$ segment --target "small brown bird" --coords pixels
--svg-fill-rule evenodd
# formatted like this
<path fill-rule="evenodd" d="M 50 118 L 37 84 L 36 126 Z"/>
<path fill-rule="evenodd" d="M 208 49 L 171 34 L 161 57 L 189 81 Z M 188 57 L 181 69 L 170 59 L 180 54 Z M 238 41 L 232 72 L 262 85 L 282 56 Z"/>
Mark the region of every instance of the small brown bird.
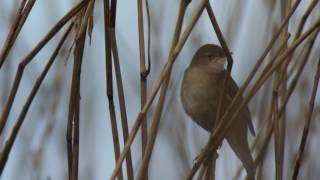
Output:
<path fill-rule="evenodd" d="M 221 92 L 224 78 L 226 71 L 224 67 L 225 59 L 225 54 L 221 47 L 213 44 L 206 44 L 196 51 L 189 66 L 185 71 L 181 88 L 181 101 L 186 112 L 196 123 L 207 131 L 212 132 L 214 125 L 218 107 L 219 95 Z M 248 127 L 252 134 L 255 134 L 252 123 L 250 113 L 248 107 L 245 107 L 234 121 L 226 134 L 226 139 L 238 158 L 241 160 L 244 167 L 250 180 L 254 179 L 255 173 L 255 169 L 248 143 L 247 136 Z M 222 111 L 224 112 L 230 104 L 239 89 L 232 77 L 229 77 L 226 85 L 222 107 Z M 241 104 L 242 98 L 237 103 Z M 229 114 L 229 119 L 232 117 Z"/>

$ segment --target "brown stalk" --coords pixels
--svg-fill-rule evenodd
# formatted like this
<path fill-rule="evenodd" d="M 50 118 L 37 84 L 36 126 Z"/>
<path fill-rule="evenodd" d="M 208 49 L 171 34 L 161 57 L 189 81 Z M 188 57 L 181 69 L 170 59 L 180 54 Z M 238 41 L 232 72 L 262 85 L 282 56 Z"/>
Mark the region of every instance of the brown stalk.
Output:
<path fill-rule="evenodd" d="M 82 21 L 83 22 L 87 22 L 83 18 L 85 17 L 84 14 L 88 9 L 88 5 L 85 10 L 84 8 L 81 13 L 77 16 L 76 23 L 76 33 L 79 39 L 75 39 L 74 60 L 71 85 L 68 118 L 66 140 L 67 141 L 68 161 L 68 170 L 69 180 L 78 180 L 78 173 L 79 151 L 79 129 L 80 119 L 79 115 L 80 111 L 80 85 L 81 69 L 82 65 L 84 48 L 85 44 L 86 30 L 81 32 L 83 34 L 79 34 Z M 87 26 L 87 24 L 84 25 Z"/>
<path fill-rule="evenodd" d="M 303 131 L 296 160 L 295 163 L 292 179 L 295 180 L 297 179 L 301 165 L 302 157 L 303 159 L 303 154 L 307 140 L 309 132 L 309 130 L 312 118 L 317 91 L 319 82 L 320 74 L 320 59 L 319 57 L 317 69 L 314 79 L 314 83 L 312 91 L 309 102 L 309 107 L 307 113 L 306 120 L 305 122 Z"/>
<path fill-rule="evenodd" d="M 267 149 L 271 139 L 272 134 L 274 130 L 274 120 L 273 111 L 274 107 L 273 107 L 275 103 L 273 102 L 275 98 L 271 98 L 271 101 L 269 106 L 269 110 L 267 116 L 265 120 L 268 121 L 265 133 L 265 136 L 263 140 L 262 141 L 261 146 L 257 151 L 257 153 L 254 163 L 257 169 L 257 174 L 256 176 L 257 180 L 262 180 L 263 167 L 265 163 L 266 155 L 268 149 Z"/>
<path fill-rule="evenodd" d="M 265 74 L 261 75 L 247 95 L 237 109 L 230 120 L 227 122 L 225 122 L 226 118 L 226 115 L 230 113 L 230 109 L 233 108 L 234 101 L 237 100 L 238 93 L 239 94 L 243 92 L 238 91 L 236 96 L 222 117 L 217 129 L 211 136 L 209 141 L 202 152 L 198 157 L 191 170 L 188 175 L 187 179 L 191 179 L 194 175 L 198 169 L 199 167 L 208 156 L 212 150 L 215 150 L 221 142 L 228 128 L 236 117 L 238 116 L 242 109 L 249 101 L 257 91 L 262 85 L 270 76 L 275 70 L 275 69 L 281 65 L 282 65 L 283 61 L 288 57 L 290 53 L 295 50 L 295 48 L 313 32 L 320 26 L 320 20 L 318 20 L 315 24 L 298 39 L 292 43 L 291 47 L 290 47 L 281 55 L 279 59 L 273 67 L 269 69 L 269 71 Z"/>
<path fill-rule="evenodd" d="M 77 40 L 81 38 L 82 34 L 85 34 L 85 32 L 88 28 L 88 24 L 91 17 L 92 17 L 94 6 L 95 0 L 88 0 L 89 2 L 87 6 L 87 9 L 84 15 L 83 20 L 80 25 L 79 30 L 78 28 L 77 33 L 75 39 Z"/>
<path fill-rule="evenodd" d="M 35 0 L 30 0 L 26 5 L 26 0 L 22 0 L 20 4 L 17 12 L 14 19 L 9 32 L 2 49 L 0 53 L 0 69 L 5 61 L 17 37 L 21 30 L 21 29 L 25 22 L 35 2 Z"/>
<path fill-rule="evenodd" d="M 112 29 L 109 30 L 110 36 L 111 48 L 113 56 L 115 72 L 116 76 L 116 80 L 118 92 L 119 103 L 120 107 L 120 111 L 122 126 L 123 134 L 125 143 L 128 139 L 128 126 L 126 110 L 125 99 L 121 74 L 121 69 L 120 67 L 118 51 L 116 42 L 115 29 L 110 28 Z M 128 179 L 130 180 L 134 178 L 133 174 L 133 170 L 131 154 L 130 149 L 129 152 L 126 157 L 127 171 Z"/>
<path fill-rule="evenodd" d="M 83 9 L 82 13 L 78 15 L 76 22 L 78 23 L 76 29 L 75 45 L 74 54 L 74 63 L 72 79 L 71 86 L 70 100 L 69 105 L 68 120 L 66 140 L 67 140 L 68 158 L 68 168 L 69 180 L 78 180 L 79 154 L 79 145 L 80 123 L 80 101 L 81 97 L 80 96 L 81 70 L 83 58 L 86 36 L 86 31 L 87 33 L 89 19 L 92 15 L 95 0 L 90 0 L 85 10 Z"/>
<path fill-rule="evenodd" d="M 217 152 L 213 152 L 214 154 L 210 156 L 211 157 L 207 159 L 207 162 L 203 163 L 208 165 L 206 165 L 207 167 L 206 169 L 205 180 L 213 180 L 217 179 L 215 177 L 215 170 L 216 162 L 217 156 L 218 158 Z"/>
<path fill-rule="evenodd" d="M 152 153 L 155 142 L 159 127 L 162 112 L 164 104 L 168 86 L 170 81 L 171 73 L 172 68 L 171 68 L 168 76 L 161 88 L 159 100 L 157 105 L 152 124 L 148 142 L 146 146 L 146 149 L 145 154 L 143 157 L 142 164 L 139 171 L 138 175 L 138 179 L 146 179 L 147 175 L 147 168 L 148 168 Z M 173 49 L 178 41 L 181 33 L 181 30 L 186 9 L 188 5 L 184 0 L 180 1 L 180 3 L 179 12 L 175 30 L 171 46 L 170 53 L 170 55 L 173 51 Z"/>
<path fill-rule="evenodd" d="M 227 83 L 228 77 L 231 77 L 231 72 L 233 64 L 233 59 L 231 55 L 230 51 L 228 47 L 221 31 L 211 6 L 210 1 L 207 1 L 206 8 L 208 15 L 211 21 L 211 23 L 216 33 L 218 39 L 226 55 L 227 59 L 227 73 L 225 74 L 223 83 L 221 91 L 219 92 L 220 94 L 219 98 L 218 105 L 217 113 L 215 118 L 215 122 L 213 126 L 213 129 L 216 127 L 222 113 L 222 105 L 224 97 L 226 85 Z M 207 168 L 206 179 L 210 178 L 212 174 L 213 176 L 216 174 L 211 172 L 214 171 L 215 173 L 215 169 L 211 171 L 209 168 L 210 168 L 210 165 Z M 217 160 L 213 158 L 209 158 L 208 161 L 209 161 L 208 164 L 213 164 L 212 165 L 212 167 L 215 167 L 215 160 Z M 215 153 L 216 155 L 216 152 L 212 152 Z M 211 131 L 213 132 L 215 130 Z M 212 177 L 213 179 L 215 178 L 213 177 Z"/>
<path fill-rule="evenodd" d="M 276 180 L 282 180 L 283 164 L 283 151 L 284 149 L 282 145 L 282 132 L 283 134 L 282 127 L 282 119 L 280 118 L 279 111 L 278 103 L 279 99 L 279 93 L 277 87 L 276 87 L 279 80 L 279 76 L 276 75 L 274 78 L 273 85 L 272 99 L 273 104 L 273 108 L 274 126 L 274 132 L 275 152 L 275 166 L 276 176 Z"/>
<path fill-rule="evenodd" d="M 66 138 L 67 142 L 68 158 L 68 172 L 70 180 L 78 180 L 79 146 L 79 137 L 80 131 L 79 127 L 80 123 L 80 87 L 81 79 L 80 81 L 84 49 L 85 46 L 86 34 L 88 27 L 89 18 L 92 16 L 94 4 L 95 0 L 90 0 L 88 6 L 87 4 L 86 9 L 83 9 L 81 14 L 78 15 L 76 21 L 77 24 L 76 29 L 75 45 L 74 54 L 74 64 L 72 78 L 70 96 L 68 118 L 67 133 Z"/>
<path fill-rule="evenodd" d="M 228 61 L 227 68 L 227 72 L 224 78 L 223 86 L 221 92 L 220 92 L 218 108 L 216 117 L 215 118 L 216 120 L 213 127 L 214 129 L 219 121 L 217 120 L 219 120 L 222 109 L 222 104 L 224 97 L 222 92 L 225 92 L 225 89 L 228 75 L 230 78 L 233 63 L 233 59 L 225 41 L 219 26 L 217 21 L 215 17 L 211 6 L 209 0 L 206 5 L 206 9 L 212 25 L 214 29 L 222 47 L 227 57 L 227 63 Z"/>
<path fill-rule="evenodd" d="M 5 166 L 12 148 L 17 135 L 24 121 L 30 106 L 43 81 L 57 56 L 61 48 L 69 34 L 73 26 L 73 24 L 71 24 L 66 31 L 57 46 L 53 53 L 48 61 L 48 62 L 40 75 L 37 79 L 27 99 L 25 104 L 22 109 L 14 126 L 7 141 L 6 141 L 5 145 L 0 154 L 0 175 L 1 175 Z"/>
<path fill-rule="evenodd" d="M 75 6 L 64 16 L 58 21 L 55 25 L 46 35 L 30 52 L 23 60 L 19 63 L 15 78 L 11 89 L 10 94 L 5 105 L 1 115 L 0 122 L 0 136 L 7 121 L 8 116 L 10 112 L 13 102 L 15 98 L 18 87 L 19 87 L 25 66 L 29 64 L 37 53 L 45 46 L 48 42 L 65 24 L 75 15 L 86 5 L 87 1 L 85 0 L 79 3 Z"/>
<path fill-rule="evenodd" d="M 111 11 L 110 16 L 110 27 L 115 28 L 116 18 L 116 12 L 117 4 L 117 0 L 111 0 L 111 9 L 110 13 Z"/>
<path fill-rule="evenodd" d="M 151 127 L 149 135 L 149 139 L 147 145 L 146 144 L 146 149 L 138 175 L 138 178 L 136 179 L 140 179 L 143 180 L 147 178 L 147 168 L 148 168 L 152 153 L 155 142 L 157 135 L 159 127 L 161 116 L 164 104 L 167 91 L 168 85 L 170 81 L 170 74 L 172 73 L 169 73 L 169 76 L 166 80 L 162 86 L 160 93 L 159 101 L 155 112 L 153 121 Z"/>
<path fill-rule="evenodd" d="M 287 86 L 287 81 L 280 81 L 287 77 L 287 63 L 291 62 L 291 57 L 289 57 L 283 65 L 279 67 L 275 73 L 273 84 L 273 88 L 272 97 L 274 105 L 273 108 L 274 126 L 274 132 L 275 154 L 275 172 L 276 172 L 275 176 L 277 180 L 283 180 L 283 168 L 285 148 L 285 139 L 286 125 L 285 127 L 286 122 L 286 118 L 285 114 L 279 115 L 279 107 L 278 102 L 283 102 L 283 96 L 286 90 Z M 282 43 L 283 41 L 284 47 L 279 49 L 281 54 L 287 47 L 288 39 L 289 38 L 285 38 L 289 36 L 288 28 L 288 24 L 286 24 L 285 29 L 281 35 Z M 282 7 L 282 20 L 286 17 L 290 9 L 291 5 L 291 0 L 287 1 L 282 1 L 284 5 Z"/>
<path fill-rule="evenodd" d="M 120 111 L 124 141 L 125 142 L 127 141 L 129 132 L 128 131 L 128 127 L 126 110 L 124 93 L 121 75 L 121 71 L 119 62 L 119 58 L 117 46 L 115 30 L 116 14 L 117 2 L 116 0 L 112 0 L 111 3 L 111 9 L 110 26 L 109 33 L 110 43 L 114 61 L 114 64 L 116 76 L 116 80 L 118 92 L 119 103 L 120 107 Z M 126 158 L 127 172 L 127 178 L 130 180 L 134 179 L 132 161 L 130 149 L 129 148 L 129 152 Z"/>
<path fill-rule="evenodd" d="M 109 107 L 109 111 L 111 124 L 113 140 L 114 150 L 115 156 L 115 160 L 117 160 L 120 154 L 120 150 L 119 135 L 117 127 L 117 123 L 116 118 L 115 109 L 113 97 L 113 80 L 112 67 L 111 46 L 109 34 L 110 19 L 110 15 L 109 0 L 104 0 L 104 18 L 105 38 L 105 51 L 106 71 L 106 84 L 108 101 Z M 123 174 L 121 166 L 119 172 L 117 179 L 122 180 L 123 178 Z"/>
<path fill-rule="evenodd" d="M 271 97 L 270 108 L 269 106 L 269 111 L 265 120 L 269 122 L 268 123 L 266 129 L 265 138 L 262 142 L 262 145 L 260 149 L 259 149 L 255 159 L 254 162 L 254 163 L 257 167 L 258 165 L 263 163 L 263 161 L 262 161 L 265 156 L 265 154 L 267 150 L 268 145 L 270 141 L 272 133 L 274 129 L 274 115 L 273 110 L 275 109 L 274 104 L 275 106 L 274 100 L 276 99 L 272 98 Z"/>
<path fill-rule="evenodd" d="M 154 86 L 148 98 L 144 107 L 138 115 L 138 116 L 133 126 L 128 138 L 128 141 L 126 142 L 122 152 L 121 153 L 114 170 L 110 179 L 114 179 L 129 149 L 141 124 L 142 120 L 142 119 L 145 115 L 145 114 L 149 109 L 159 89 L 163 82 L 167 77 L 176 58 L 180 52 L 183 46 L 191 32 L 195 24 L 199 18 L 204 8 L 205 4 L 208 0 L 202 0 L 199 5 L 195 11 L 194 15 L 191 18 L 190 22 L 186 28 L 186 29 L 182 35 L 182 36 L 175 47 L 172 53 L 172 55 L 169 55 L 168 61 L 164 68 L 163 69 L 159 77 L 154 84 Z"/>
<path fill-rule="evenodd" d="M 307 9 L 303 15 L 298 26 L 295 38 L 296 40 L 299 36 L 300 38 L 300 36 L 305 25 L 306 21 L 313 10 L 319 1 L 317 0 L 313 0 L 309 5 Z"/>
<path fill-rule="evenodd" d="M 200 170 L 198 174 L 198 178 L 196 179 L 201 180 L 203 180 L 204 174 L 205 176 L 206 169 L 207 169 L 205 165 L 202 165 Z"/>
<path fill-rule="evenodd" d="M 142 0 L 137 0 L 138 14 L 138 22 L 139 42 L 140 64 L 140 91 L 141 99 L 140 103 L 141 105 L 141 109 L 142 109 L 146 101 L 147 95 L 147 77 L 149 73 L 150 72 L 146 69 L 145 56 L 145 52 L 144 35 L 144 31 L 143 12 L 143 5 Z M 141 128 L 142 151 L 142 158 L 144 155 L 147 142 L 148 141 L 147 136 L 148 131 L 147 130 L 147 121 L 145 116 L 142 121 Z M 145 169 L 146 173 L 148 172 L 148 169 Z M 144 178 L 148 179 L 147 176 Z"/>

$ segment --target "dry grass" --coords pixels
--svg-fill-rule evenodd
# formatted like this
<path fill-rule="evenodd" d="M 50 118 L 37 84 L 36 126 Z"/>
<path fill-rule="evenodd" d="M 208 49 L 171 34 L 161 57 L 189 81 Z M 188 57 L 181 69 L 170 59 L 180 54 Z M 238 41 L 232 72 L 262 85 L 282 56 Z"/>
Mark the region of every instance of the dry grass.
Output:
<path fill-rule="evenodd" d="M 158 13 L 152 6 L 153 2 L 137 0 L 137 20 L 139 52 L 140 97 L 141 111 L 134 117 L 127 116 L 127 111 L 131 109 L 125 104 L 132 97 L 127 97 L 125 91 L 126 82 L 123 77 L 123 70 L 119 44 L 117 38 L 117 15 L 124 12 L 118 8 L 116 0 L 105 0 L 101 2 L 93 0 L 84 0 L 77 4 L 59 20 L 19 63 L 16 67 L 6 65 L 11 63 L 10 53 L 17 52 L 15 43 L 26 21 L 33 21 L 28 19 L 36 0 L 22 0 L 12 16 L 12 21 L 1 50 L 0 59 L 0 75 L 6 79 L 1 86 L 1 108 L 0 131 L 1 139 L 0 170 L 1 175 L 14 154 L 12 150 L 14 145 L 23 125 L 27 125 L 26 116 L 35 97 L 45 99 L 52 94 L 56 101 L 44 105 L 49 112 L 48 119 L 55 119 L 58 106 L 57 98 L 69 105 L 65 110 L 67 114 L 63 125 L 66 131 L 66 141 L 62 146 L 67 148 L 67 173 L 68 180 L 80 179 L 79 174 L 81 132 L 81 85 L 83 81 L 81 77 L 85 58 L 87 39 L 93 44 L 94 13 L 97 9 L 96 3 L 103 3 L 105 71 L 106 92 L 109 116 L 103 118 L 110 120 L 112 134 L 115 163 L 110 179 L 148 179 L 151 160 L 161 129 L 168 128 L 161 131 L 172 141 L 177 143 L 186 141 L 188 135 L 184 126 L 179 124 L 179 129 L 171 130 L 175 123 L 161 127 L 161 123 L 168 123 L 174 119 L 182 119 L 182 115 L 172 114 L 168 115 L 170 108 L 179 95 L 176 86 L 172 88 L 172 81 L 179 78 L 174 67 L 179 56 L 188 39 L 197 45 L 195 27 L 201 15 L 209 18 L 218 41 L 227 55 L 227 74 L 225 80 L 231 73 L 235 61 L 230 52 L 229 47 L 236 33 L 235 27 L 241 17 L 237 17 L 228 24 L 228 34 L 222 30 L 212 7 L 216 3 L 205 0 L 195 1 L 180 1 L 177 13 L 175 27 L 170 46 L 165 64 L 156 78 L 153 77 L 159 65 L 159 56 L 152 60 L 151 44 L 156 44 L 157 37 L 149 31 L 155 30 L 160 35 L 162 17 L 149 17 Z M 273 177 L 278 180 L 287 179 L 315 179 L 311 177 L 298 176 L 300 171 L 306 176 L 308 164 L 312 166 L 319 159 L 316 154 L 306 154 L 306 151 L 312 152 L 311 145 L 307 143 L 310 138 L 315 139 L 319 138 L 319 130 L 312 127 L 314 118 L 319 119 L 319 106 L 316 102 L 320 75 L 319 39 L 320 17 L 316 9 L 320 6 L 317 0 L 307 2 L 286 0 L 280 2 L 266 1 L 266 6 L 271 13 L 275 7 L 280 7 L 279 23 L 270 23 L 274 32 L 268 32 L 270 39 L 266 37 L 264 48 L 260 56 L 256 59 L 248 75 L 228 109 L 224 111 L 220 108 L 224 97 L 220 96 L 217 118 L 219 123 L 213 125 L 216 129 L 210 136 L 208 141 L 196 157 L 190 157 L 186 145 L 176 145 L 176 151 L 182 163 L 189 163 L 189 160 L 195 158 L 190 170 L 184 173 L 180 178 L 194 179 L 215 179 L 217 165 L 215 158 L 209 159 L 210 155 L 217 152 L 231 123 L 248 103 L 258 104 L 251 112 L 259 119 L 256 123 L 257 135 L 253 140 L 252 151 L 255 155 L 255 164 L 257 168 L 257 179 L 266 179 Z M 33 85 L 16 121 L 10 122 L 9 114 L 17 111 L 14 105 L 25 70 L 39 52 L 63 29 L 66 29 L 44 68 Z M 67 84 L 70 90 L 62 88 L 61 72 L 54 74 L 55 80 L 50 88 L 53 93 L 43 95 L 37 93 L 46 80 L 47 74 L 58 55 L 66 58 L 68 53 L 60 52 L 66 44 L 72 44 L 73 60 L 66 63 L 73 64 L 71 82 Z M 42 162 L 45 155 L 43 148 L 59 122 L 50 120 L 44 127 L 44 134 L 40 141 L 41 146 L 29 155 L 33 160 L 32 170 L 36 171 L 35 178 L 40 179 L 43 169 Z M 133 152 L 132 144 L 136 140 L 139 129 L 141 129 L 141 153 Z M 13 78 L 3 75 L 16 68 L 16 73 L 9 89 L 9 82 Z M 291 105 L 298 93 L 303 103 Z M 297 15 L 297 8 L 301 7 L 303 2 L 305 7 L 303 15 Z M 240 179 L 242 168 L 233 174 L 234 179 Z M 234 107 L 238 107 L 230 119 L 225 118 Z M 301 116 L 294 117 L 291 113 L 297 107 Z M 63 91 L 70 92 L 68 101 L 63 98 Z M 133 159 L 139 157 L 139 153 L 142 157 L 138 166 Z M 244 99 L 241 104 L 234 104 L 242 95 Z M 236 13 L 243 14 L 244 4 Z M 293 149 L 290 143 L 294 143 L 300 147 Z M 11 129 L 5 129 L 10 123 L 14 124 Z M 196 4 L 196 8 L 188 9 L 191 5 Z M 270 168 L 270 161 L 274 162 L 274 167 Z M 271 177 L 266 173 L 274 173 Z M 317 67 L 310 70 L 310 66 Z M 318 172 L 311 172 L 314 176 Z M 147 88 L 152 85 L 151 91 Z M 163 122 L 162 119 L 171 119 Z M 117 91 L 113 92 L 116 85 Z"/>

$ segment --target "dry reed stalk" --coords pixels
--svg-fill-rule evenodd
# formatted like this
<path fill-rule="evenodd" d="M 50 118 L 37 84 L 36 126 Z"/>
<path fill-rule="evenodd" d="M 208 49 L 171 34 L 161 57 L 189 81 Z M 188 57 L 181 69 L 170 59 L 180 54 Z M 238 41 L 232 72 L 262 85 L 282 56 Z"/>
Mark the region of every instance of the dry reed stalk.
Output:
<path fill-rule="evenodd" d="M 153 149 L 158 132 L 161 116 L 163 108 L 165 101 L 166 94 L 169 82 L 170 82 L 170 75 L 171 73 L 170 72 L 168 77 L 162 86 L 160 91 L 160 95 L 157 107 L 155 112 L 153 121 L 151 126 L 149 139 L 147 145 L 146 144 L 146 149 L 138 175 L 138 178 L 136 179 L 142 179 L 142 180 L 146 179 L 147 175 L 147 171 L 151 157 Z"/>
<path fill-rule="evenodd" d="M 0 53 L 0 69 L 5 61 L 12 47 L 24 24 L 32 9 L 35 2 L 35 0 L 30 0 L 26 5 L 26 0 L 22 0 L 19 6 L 8 34 L 2 49 Z"/>
<path fill-rule="evenodd" d="M 117 160 L 120 154 L 120 149 L 119 136 L 118 132 L 117 125 L 113 95 L 113 81 L 112 64 L 111 49 L 111 45 L 109 33 L 111 24 L 111 17 L 110 13 L 109 0 L 104 0 L 104 20 L 105 40 L 105 51 L 106 71 L 106 85 L 109 110 L 111 125 L 113 140 L 115 162 Z M 119 173 L 117 179 L 122 180 L 123 179 L 123 175 L 122 168 L 120 168 Z"/>
<path fill-rule="evenodd" d="M 283 95 L 286 90 L 286 81 L 281 81 L 281 79 L 287 77 L 287 67 L 286 62 L 289 63 L 291 58 L 287 58 L 288 60 L 281 66 L 277 70 L 274 75 L 273 84 L 272 97 L 274 105 L 273 108 L 274 126 L 274 132 L 275 154 L 275 169 L 276 175 L 275 175 L 277 180 L 282 180 L 283 176 L 283 166 L 285 147 L 284 142 L 285 144 L 286 125 L 285 127 L 286 121 L 286 117 L 283 113 L 280 117 L 277 110 L 279 110 L 278 103 L 283 101 Z M 291 0 L 282 1 L 281 18 L 283 21 L 290 11 L 291 4 Z M 285 29 L 281 34 L 280 38 L 285 46 L 279 50 L 281 54 L 287 48 L 288 40 L 286 37 L 289 34 L 288 29 L 288 24 L 286 24 Z M 280 83 L 278 87 L 277 85 Z"/>
<path fill-rule="evenodd" d="M 80 82 L 82 64 L 83 58 L 84 47 L 85 47 L 86 28 L 83 30 L 80 28 L 84 22 L 86 27 L 87 23 L 84 19 L 84 14 L 88 10 L 88 6 L 80 12 L 76 18 L 75 22 L 76 26 L 75 25 L 76 35 L 74 53 L 74 63 L 73 65 L 72 76 L 70 94 L 68 114 L 67 123 L 67 130 L 66 137 L 68 157 L 68 176 L 69 180 L 78 180 L 78 173 L 79 151 L 79 134 L 80 114 L 79 116 L 80 110 L 80 86 L 81 80 Z"/>
<path fill-rule="evenodd" d="M 2 173 L 14 143 L 17 135 L 24 121 L 30 106 L 43 81 L 57 56 L 60 50 L 71 30 L 73 26 L 73 24 L 71 24 L 66 31 L 57 46 L 53 53 L 48 61 L 48 62 L 40 75 L 36 81 L 22 109 L 14 126 L 7 141 L 6 141 L 5 145 L 0 154 L 0 177 Z"/>
<path fill-rule="evenodd" d="M 314 109 L 315 100 L 316 98 L 319 81 L 320 75 L 320 59 L 319 57 L 317 68 L 314 79 L 314 82 L 313 86 L 312 91 L 309 102 L 309 107 L 307 113 L 303 131 L 299 148 L 296 159 L 293 173 L 292 178 L 294 180 L 296 180 L 298 176 L 301 165 L 302 157 L 303 159 L 303 154 L 307 140 L 309 132 L 311 122 Z"/>
<path fill-rule="evenodd" d="M 25 57 L 19 64 L 17 70 L 14 81 L 10 91 L 10 94 L 5 105 L 1 115 L 0 122 L 0 135 L 2 135 L 2 132 L 5 125 L 12 106 L 14 100 L 16 96 L 16 93 L 20 84 L 24 69 L 33 59 L 38 52 L 44 47 L 53 36 L 55 36 L 58 31 L 73 17 L 87 4 L 87 1 L 82 1 L 75 6 L 64 16 L 57 22 L 54 26 L 34 48 Z"/>
<path fill-rule="evenodd" d="M 117 2 L 118 1 L 114 0 L 111 3 L 111 25 L 109 30 L 109 34 L 111 49 L 113 57 L 113 62 L 115 70 L 116 81 L 118 93 L 118 98 L 120 109 L 121 122 L 122 126 L 122 130 L 124 142 L 126 142 L 128 138 L 129 131 L 127 117 L 125 99 L 123 85 L 121 74 L 120 62 L 118 52 L 116 37 L 115 25 L 116 19 L 116 14 Z M 130 148 L 129 151 L 126 157 L 127 173 L 127 177 L 129 180 L 133 180 L 134 177 L 133 172 L 133 168 L 131 154 Z"/>
<path fill-rule="evenodd" d="M 199 171 L 197 180 L 203 180 L 205 174 L 207 169 L 204 165 L 202 165 L 200 170 Z"/>
<path fill-rule="evenodd" d="M 78 15 L 76 19 L 76 25 L 75 29 L 76 33 L 75 41 L 74 58 L 74 62 L 72 75 L 70 95 L 68 116 L 67 127 L 66 139 L 67 143 L 68 161 L 68 170 L 69 180 L 78 180 L 79 155 L 79 145 L 80 123 L 80 101 L 81 97 L 80 95 L 81 73 L 83 58 L 85 44 L 87 31 L 90 27 L 88 25 L 92 16 L 95 0 L 90 0 L 85 8 Z"/>
<path fill-rule="evenodd" d="M 207 1 L 206 5 L 206 9 L 210 20 L 213 27 L 216 33 L 218 39 L 224 52 L 225 52 L 227 59 L 227 72 L 224 77 L 223 84 L 220 94 L 219 98 L 218 103 L 217 113 L 215 118 L 216 120 L 212 128 L 213 129 L 215 129 L 218 123 L 222 113 L 222 105 L 224 97 L 224 94 L 228 78 L 229 77 L 231 77 L 231 73 L 233 64 L 233 59 L 232 57 L 229 49 L 218 24 L 211 6 L 210 1 Z M 216 169 L 210 170 L 209 168 L 213 167 L 215 168 L 215 160 L 217 160 L 213 158 L 209 158 L 208 161 L 208 165 L 209 164 L 207 168 L 205 179 L 213 178 L 214 179 L 216 177 L 211 177 L 215 175 L 212 171 L 215 172 L 215 170 Z M 217 154 L 217 151 L 212 153 Z M 212 159 L 212 163 L 211 160 L 209 159 Z"/>
<path fill-rule="evenodd" d="M 283 178 L 285 144 L 285 134 L 286 106 L 294 90 L 309 59 L 311 51 L 320 29 L 320 19 L 302 34 L 306 21 L 319 1 L 315 0 L 311 1 L 297 27 L 297 31 L 291 44 L 287 43 L 290 35 L 288 31 L 288 24 L 301 0 L 296 0 L 290 11 L 292 0 L 281 1 L 282 24 L 261 55 L 244 83 L 240 88 L 231 104 L 226 111 L 222 111 L 221 107 L 223 96 L 220 96 L 217 116 L 218 124 L 214 125 L 215 130 L 211 135 L 208 143 L 198 157 L 187 178 L 191 179 L 202 166 L 198 179 L 214 179 L 215 167 L 215 159 L 209 158 L 221 143 L 227 130 L 236 116 L 270 77 L 274 75 L 272 94 L 267 115 L 263 126 L 260 130 L 252 149 L 258 149 L 254 164 L 259 167 L 257 179 L 261 179 L 263 167 L 273 131 L 274 132 L 276 169 L 275 177 L 279 180 Z M 142 140 L 142 163 L 138 173 L 138 179 L 148 179 L 148 170 L 149 164 L 158 132 L 161 116 L 174 63 L 204 9 L 206 9 L 221 45 L 227 55 L 228 64 L 223 86 L 224 91 L 227 77 L 231 72 L 233 61 L 214 15 L 209 1 L 202 0 L 192 16 L 190 21 L 181 37 L 181 28 L 186 8 L 190 1 L 186 0 L 181 0 L 179 14 L 173 39 L 167 62 L 153 85 L 153 88 L 148 97 L 147 88 L 147 80 L 150 69 L 150 56 L 148 69 L 146 66 L 145 57 L 146 50 L 144 40 L 143 8 L 142 0 L 138 0 L 138 23 L 139 33 L 141 110 L 129 134 L 128 129 L 125 99 L 118 53 L 115 28 L 117 1 L 113 0 L 104 0 L 106 79 L 107 92 L 116 163 L 111 179 L 123 179 L 122 164 L 126 157 L 127 175 L 129 180 L 134 179 L 130 148 L 138 130 L 141 124 Z M 5 126 L 25 68 L 33 58 L 60 29 L 74 16 L 81 10 L 86 13 L 78 15 L 79 22 L 77 29 L 73 73 L 71 85 L 67 135 L 69 179 L 78 180 L 79 147 L 80 81 L 82 59 L 87 29 L 90 37 L 93 24 L 92 16 L 95 0 L 84 0 L 64 16 L 20 63 L 9 95 L 0 118 L 0 137 Z M 32 102 L 45 76 L 63 44 L 62 39 L 55 51 L 33 87 L 27 100 L 20 113 L 17 121 L 0 155 L 0 175 L 3 170 L 16 137 Z M 0 69 L 5 61 L 36 0 L 22 0 L 10 28 L 0 55 Z M 308 110 L 294 168 L 292 179 L 297 179 L 310 127 L 320 74 L 320 59 L 319 59 Z M 125 145 L 120 154 L 120 147 L 113 96 L 112 67 L 112 54 L 114 59 L 114 64 L 122 125 L 123 137 Z M 160 89 L 160 94 L 149 134 L 148 135 L 146 115 Z M 253 84 L 242 102 L 237 108 L 231 119 L 226 121 L 226 116 L 247 88 L 249 83 Z M 268 53 L 275 45 L 277 41 L 281 44 L 275 53 L 259 75 L 256 74 Z M 304 48 L 298 58 L 293 59 L 295 50 L 307 37 L 309 41 L 304 44 Z M 146 0 L 149 31 L 148 53 L 150 53 L 150 18 L 148 4 Z M 257 148 L 257 141 L 262 141 L 261 147 Z M 235 176 L 239 178 L 242 167 Z M 256 81 L 251 82 L 254 76 L 258 77 Z M 63 38 L 70 32 L 70 26 Z"/>
<path fill-rule="evenodd" d="M 120 111 L 122 126 L 124 141 L 125 142 L 127 141 L 128 137 L 128 126 L 125 101 L 123 86 L 120 67 L 119 58 L 116 41 L 115 37 L 116 38 L 114 29 L 110 29 L 109 33 L 110 33 L 111 48 L 113 56 L 113 62 L 115 70 L 116 80 L 118 92 L 119 103 L 120 107 Z M 127 171 L 128 178 L 129 180 L 133 179 L 133 171 L 131 155 L 130 149 L 126 157 Z"/>
<path fill-rule="evenodd" d="M 144 35 L 144 31 L 143 12 L 143 5 L 142 0 L 137 0 L 138 14 L 138 26 L 139 44 L 140 64 L 140 94 L 141 100 L 140 98 L 141 109 L 142 109 L 146 101 L 147 95 L 147 77 L 149 73 L 146 67 L 145 58 L 145 52 Z M 141 125 L 141 131 L 142 151 L 142 158 L 144 155 L 147 142 L 147 132 L 148 134 L 147 127 L 147 121 L 145 116 Z M 147 168 L 146 171 L 148 171 Z M 148 179 L 147 176 L 146 179 Z"/>

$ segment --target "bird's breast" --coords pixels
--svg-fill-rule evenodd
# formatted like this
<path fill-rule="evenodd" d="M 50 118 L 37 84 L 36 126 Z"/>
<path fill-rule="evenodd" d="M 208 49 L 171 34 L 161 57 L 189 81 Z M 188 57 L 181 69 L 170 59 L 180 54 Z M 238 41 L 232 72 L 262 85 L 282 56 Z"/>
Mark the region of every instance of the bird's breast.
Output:
<path fill-rule="evenodd" d="M 215 86 L 216 82 L 214 76 L 211 74 L 206 73 L 202 71 L 194 70 L 190 69 L 185 72 L 181 88 L 181 98 L 183 106 L 188 115 L 190 115 L 192 119 L 206 129 L 207 124 L 211 124 L 215 116 L 215 112 L 217 104 L 217 90 Z"/>

